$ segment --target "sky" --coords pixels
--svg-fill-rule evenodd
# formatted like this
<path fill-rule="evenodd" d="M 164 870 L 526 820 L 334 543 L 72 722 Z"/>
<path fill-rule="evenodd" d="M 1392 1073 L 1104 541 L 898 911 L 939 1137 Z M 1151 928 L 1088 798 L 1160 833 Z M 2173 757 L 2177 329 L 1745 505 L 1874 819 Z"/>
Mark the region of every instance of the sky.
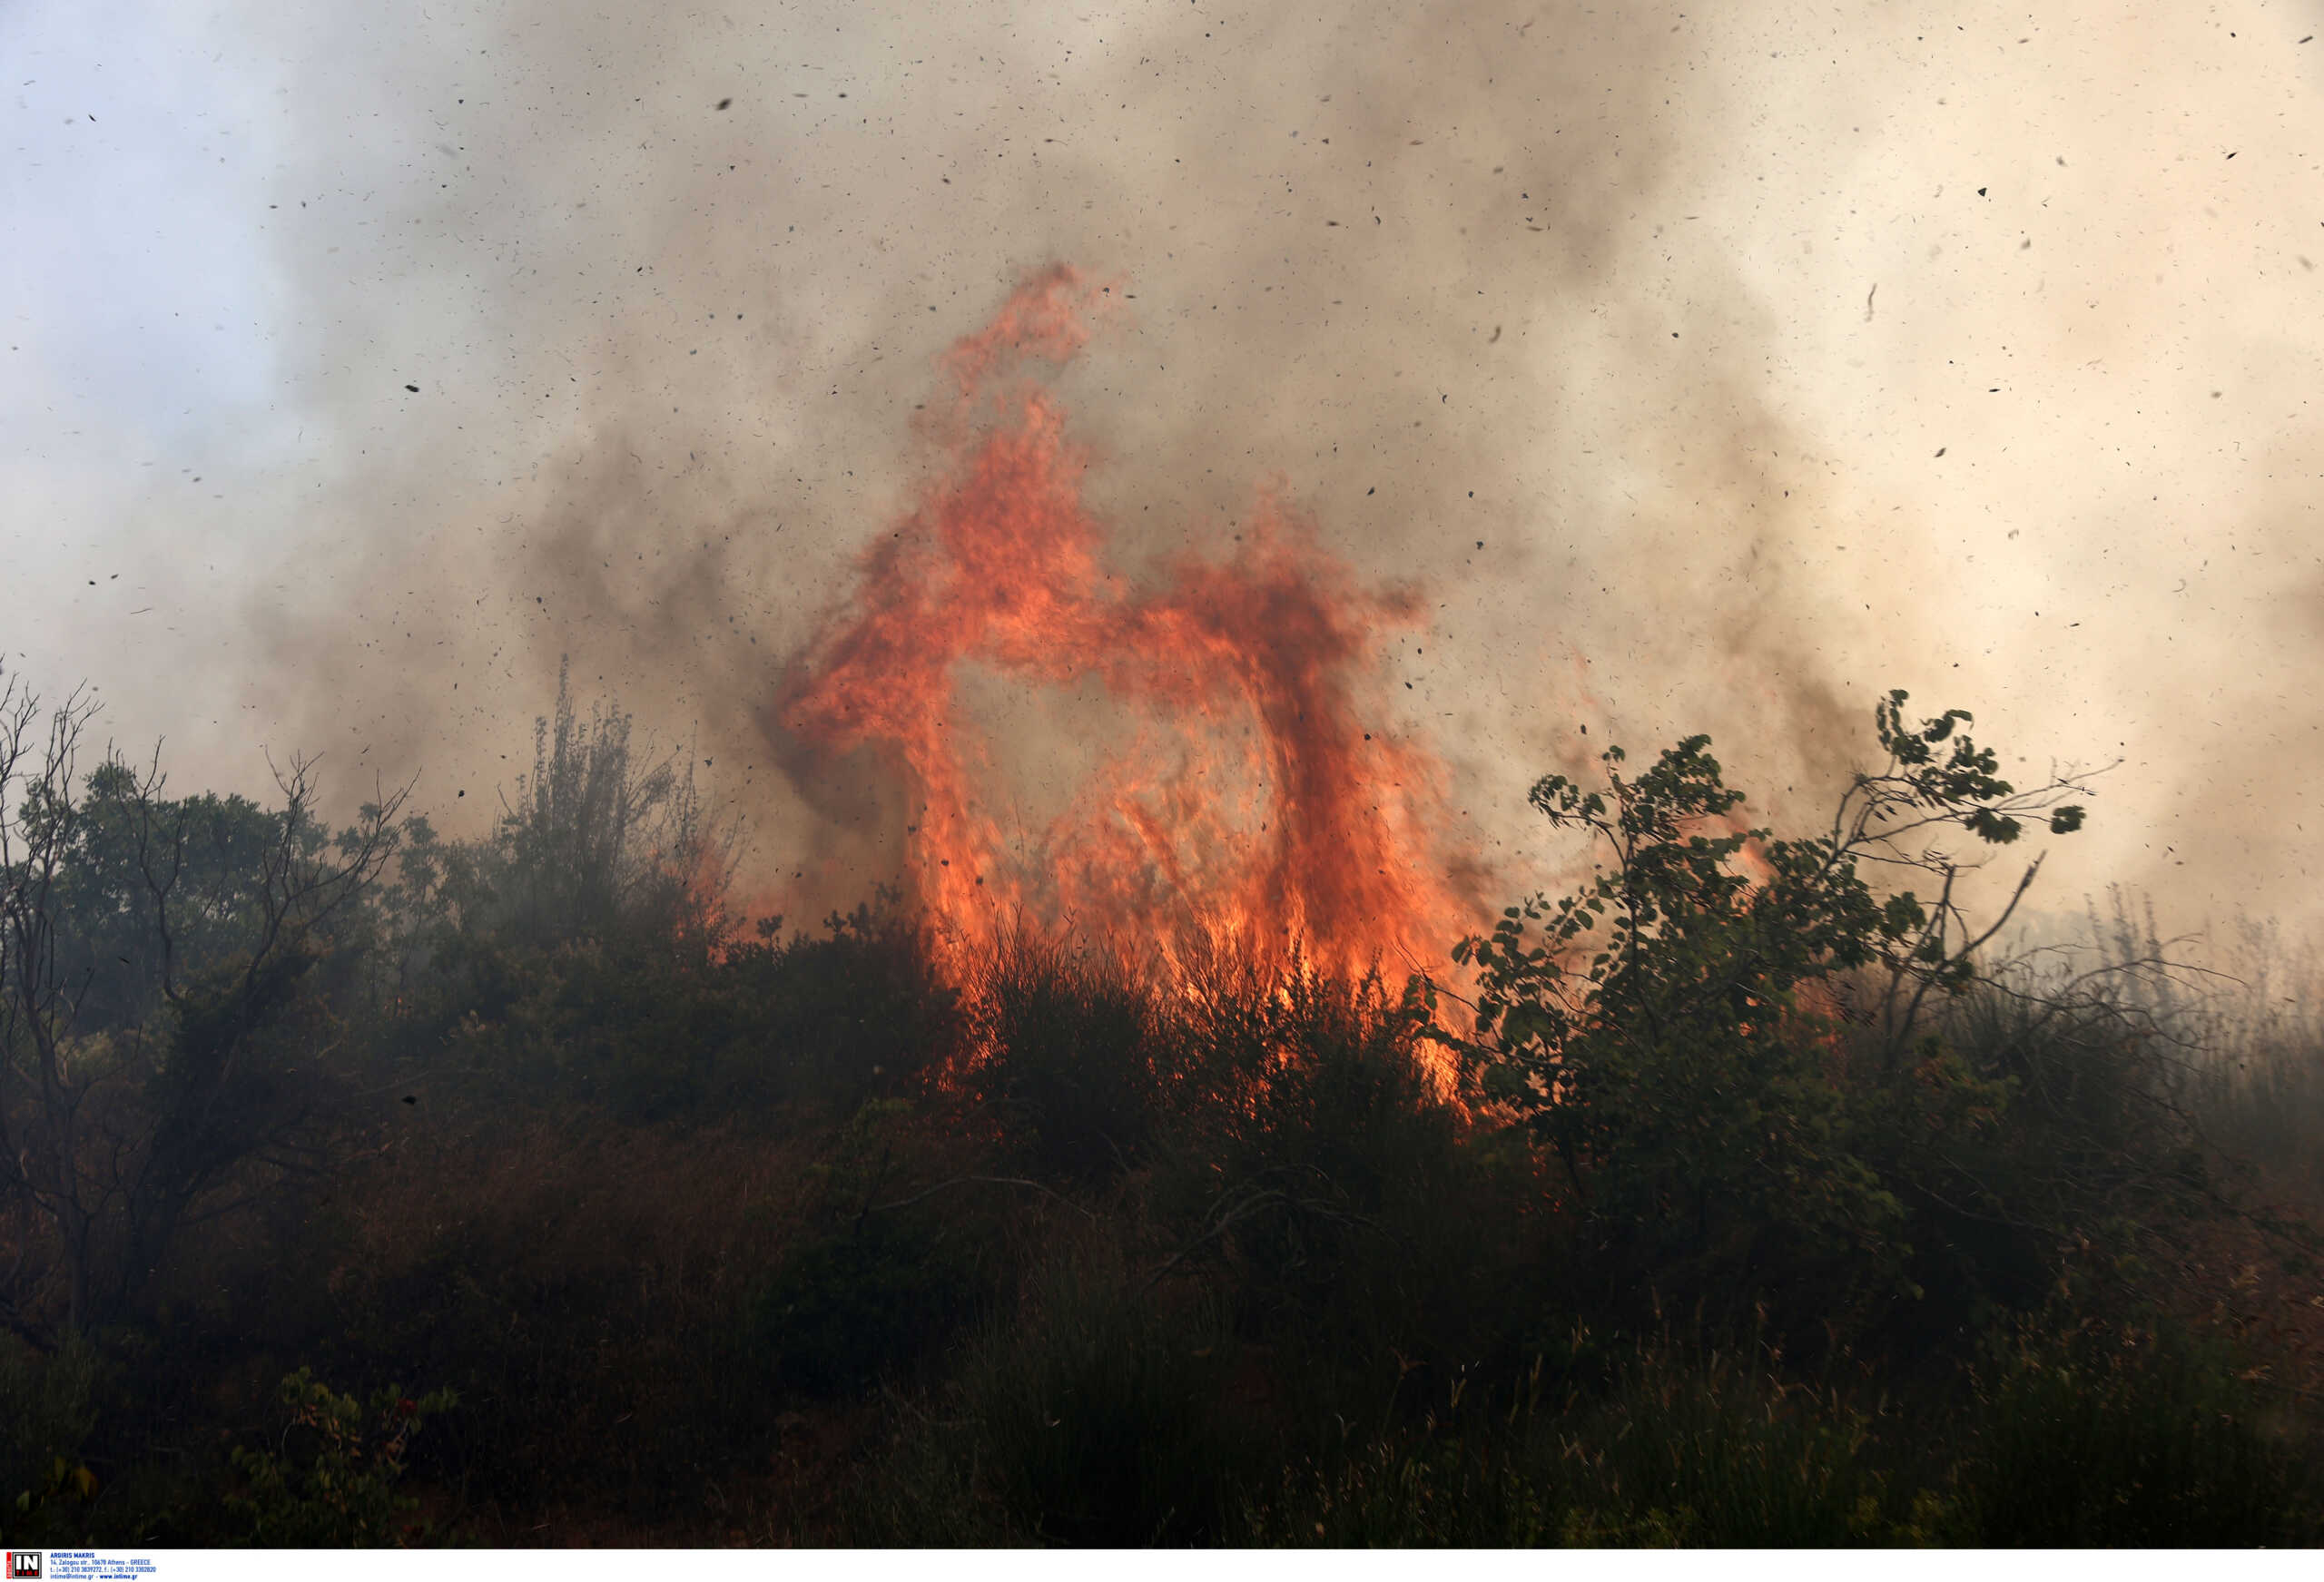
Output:
<path fill-rule="evenodd" d="M 0 7 L 7 113 L 0 264 L 0 660 L 49 694 L 89 682 L 117 741 L 164 747 L 178 784 L 262 788 L 269 752 L 316 752 L 344 798 L 418 775 L 417 802 L 456 826 L 513 785 L 566 655 L 583 698 L 610 694 L 704 757 L 706 783 L 752 820 L 754 865 L 803 872 L 832 849 L 812 797 L 783 780 L 757 726 L 784 663 L 850 592 L 856 558 L 909 510 L 934 462 L 921 427 L 940 352 L 1053 260 L 1121 285 L 1121 311 L 1058 385 L 1125 563 L 1217 549 L 1264 489 L 1291 503 L 1365 580 L 1423 588 L 1434 621 L 1381 637 L 1384 720 L 1443 757 L 1469 840 L 1515 893 L 1572 858 L 1522 805 L 1531 780 L 1607 739 L 1640 752 L 1701 730 L 1767 818 L 1811 820 L 1871 752 L 1870 707 L 1889 686 L 1972 712 L 2022 779 L 2106 764 L 2088 831 L 2057 846 L 2039 903 L 2067 911 L 2117 881 L 2151 892 L 2170 928 L 2252 911 L 2317 925 L 2310 869 L 2324 824 L 2324 550 L 2316 518 L 2324 245 L 2324 4 L 1462 4 L 1366 5 L 220 5 L 16 0 Z M 1045 700 L 1000 706 L 1038 762 Z M 880 859 L 856 852 L 830 887 L 868 884 Z"/>

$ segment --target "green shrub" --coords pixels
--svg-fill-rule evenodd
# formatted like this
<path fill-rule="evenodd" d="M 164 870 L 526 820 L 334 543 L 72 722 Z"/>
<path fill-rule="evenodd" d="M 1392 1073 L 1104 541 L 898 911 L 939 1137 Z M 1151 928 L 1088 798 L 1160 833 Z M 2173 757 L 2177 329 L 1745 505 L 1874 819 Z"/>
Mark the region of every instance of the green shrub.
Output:
<path fill-rule="evenodd" d="M 1107 1253 L 1085 1250 L 1062 1254 L 1040 1268 L 1014 1314 L 1001 1315 L 968 1348 L 951 1385 L 926 1407 L 899 1396 L 898 1441 L 853 1497 L 844 1528 L 851 1542 L 881 1545 L 1033 1543 L 1112 1548 L 1230 1541 L 1236 1489 L 1251 1477 L 1263 1452 L 1237 1425 L 1226 1394 L 1233 1343 L 1215 1305 L 1157 1303 Z"/>
<path fill-rule="evenodd" d="M 279 1396 L 285 1424 L 272 1446 L 235 1448 L 231 1459 L 243 1483 L 226 1496 L 227 1511 L 245 1524 L 248 1542 L 279 1548 L 337 1548 L 414 1543 L 432 1536 L 428 1524 L 416 1519 L 417 1501 L 397 1493 L 409 1445 L 429 1418 L 454 1407 L 457 1398 L 448 1389 L 409 1399 L 394 1385 L 374 1394 L 368 1409 L 354 1397 L 333 1392 L 303 1368 L 282 1381 Z"/>
<path fill-rule="evenodd" d="M 2097 1244 L 2118 1255 L 2209 1202 L 2199 1149 L 2174 1087 L 2175 1037 L 2135 978 L 2146 961 L 2068 975 L 1993 969 L 1982 952 L 2001 925 L 1973 926 L 1959 900 L 1969 865 L 1935 842 L 1965 834 L 1990 848 L 2014 844 L 2030 823 L 2063 835 L 2082 826 L 2073 774 L 2022 791 L 1999 777 L 1997 756 L 1968 737 L 1960 710 L 1907 727 L 1896 692 L 1876 710 L 1884 767 L 1853 776 L 1827 833 L 1788 840 L 1745 827 L 1706 737 L 1690 737 L 1634 773 L 1610 750 L 1600 791 L 1551 774 L 1533 787 L 1531 802 L 1556 825 L 1589 835 L 1604 860 L 1590 882 L 1565 898 L 1533 897 L 1454 953 L 1478 968 L 1476 1037 L 1440 1035 L 1473 1064 L 1483 1095 L 1519 1117 L 1559 1161 L 1578 1251 L 1610 1286 L 1658 1291 L 1678 1303 L 1766 1302 L 1796 1342 L 1832 1325 L 1861 1336 L 1882 1327 L 1905 1345 L 1965 1337 L 1994 1311 L 2039 1302 L 2062 1245 Z"/>
<path fill-rule="evenodd" d="M 2261 1430 L 2255 1400 L 2223 1353 L 2174 1331 L 2086 1322 L 2063 1331 L 2028 1327 L 1997 1350 L 1979 1392 L 1973 1442 L 1963 1479 L 1963 1520 L 1968 1540 L 1990 1547 L 2228 1547 L 2313 1545 L 2324 1537 L 2313 1465 L 2299 1448 Z"/>
<path fill-rule="evenodd" d="M 974 1425 L 974 1458 L 1017 1527 L 1049 1542 L 1107 1548 L 1217 1542 L 1223 1537 L 1232 1483 L 1246 1468 L 1248 1442 L 1239 1440 L 1220 1400 L 1229 1339 L 1211 1307 L 1163 1309 L 1114 1269 L 1070 1258 L 1049 1267 L 1015 1322 L 989 1337 L 967 1364 L 960 1410 Z"/>
<path fill-rule="evenodd" d="M 843 1232 L 806 1243 L 786 1258 L 775 1277 L 752 1302 L 745 1319 L 745 1353 L 759 1359 L 781 1384 L 814 1396 L 858 1393 L 885 1372 L 911 1365 L 976 1312 L 982 1294 L 978 1271 L 964 1249 L 923 1225 L 877 1214 Z"/>
<path fill-rule="evenodd" d="M 755 941 L 734 942 L 718 957 L 675 960 L 651 940 L 578 938 L 540 949 L 507 948 L 488 939 L 465 941 L 443 953 L 444 972 L 409 1014 L 412 1026 L 389 1038 L 454 1049 L 458 1067 L 500 1095 L 541 1107 L 595 1104 L 626 1123 L 759 1122 L 794 1109 L 803 1120 L 849 1113 L 875 1097 L 911 1091 L 958 1046 L 957 996 L 939 980 L 919 932 L 893 909 L 891 895 L 847 915 L 832 913 L 821 934 L 783 937 L 772 919 Z"/>
<path fill-rule="evenodd" d="M 83 1457 L 97 1421 L 96 1390 L 101 1371 L 97 1353 L 86 1339 L 69 1333 L 54 1352 L 42 1353 L 12 1338 L 0 1340 L 0 1527 L 14 1542 L 34 1543 L 77 1532 L 78 1511 L 97 1494 L 97 1481 Z"/>
<path fill-rule="evenodd" d="M 1296 961 L 1261 971 L 1206 970 L 1192 982 L 1175 1041 L 1170 1097 L 1137 1197 L 1147 1223 L 1167 1239 L 1172 1289 L 1199 1272 L 1227 1303 L 1238 1333 L 1278 1352 L 1277 1383 L 1301 1398 L 1295 1413 L 1368 1411 L 1381 1370 L 1396 1354 L 1447 1368 L 1515 1349 L 1534 1315 L 1542 1274 L 1528 1150 L 1478 1136 L 1438 1086 L 1419 1017 L 1372 974 L 1352 979 L 1317 972 Z"/>
<path fill-rule="evenodd" d="M 1728 1354 L 1640 1345 L 1601 1377 L 1571 1387 L 1561 1406 L 1544 1410 L 1540 1369 L 1503 1404 L 1472 1401 L 1464 1412 L 1460 1387 L 1419 1428 L 1353 1439 L 1285 1480 L 1282 1494 L 1247 1508 L 1256 1542 L 1354 1547 L 1444 1545 L 1465 1547 L 1810 1547 L 1931 1542 L 1945 1517 L 1942 1499 L 1885 1469 L 1874 1420 L 1829 1390 L 1808 1388 Z"/>
<path fill-rule="evenodd" d="M 968 1076 L 974 1094 L 1000 1110 L 1011 1144 L 1030 1169 L 1055 1178 L 1088 1182 L 1110 1176 L 1140 1155 L 1152 1129 L 1160 1100 L 1156 1071 L 1159 1027 L 1152 994 L 1104 953 L 1019 935 L 1002 940 L 981 977 L 973 1012 L 981 1057 Z"/>
<path fill-rule="evenodd" d="M 962 1017 L 959 994 L 942 980 L 917 921 L 901 909 L 897 892 L 882 889 L 870 904 L 825 918 L 823 932 L 778 938 L 773 923 L 762 925 L 763 941 L 731 950 L 717 974 L 717 991 L 736 1004 L 736 1036 L 720 1055 L 715 1087 L 721 1095 L 746 1101 L 801 1104 L 828 1115 L 848 1115 L 877 1098 L 911 1092 L 954 1055 L 960 1045 Z"/>

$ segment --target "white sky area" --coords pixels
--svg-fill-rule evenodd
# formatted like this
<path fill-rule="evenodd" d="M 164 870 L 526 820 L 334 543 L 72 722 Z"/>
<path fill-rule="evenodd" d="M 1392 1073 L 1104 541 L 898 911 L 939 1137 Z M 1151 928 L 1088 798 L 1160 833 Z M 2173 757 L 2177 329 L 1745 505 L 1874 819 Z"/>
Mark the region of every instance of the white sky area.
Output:
<path fill-rule="evenodd" d="M 350 797 L 412 771 L 428 808 L 482 807 L 518 770 L 561 655 L 679 738 L 696 730 L 772 870 L 815 861 L 818 829 L 751 737 L 781 660 L 849 588 L 852 556 L 908 508 L 928 460 L 910 425 L 943 344 L 979 327 L 1023 271 L 1060 258 L 1137 294 L 1061 387 L 1093 462 L 1090 496 L 1148 554 L 1200 546 L 1271 480 L 1368 579 L 1417 579 L 1440 611 L 1432 630 L 1383 637 L 1392 721 L 1442 752 L 1477 843 L 1518 888 L 1561 861 L 1521 802 L 1528 783 L 1609 736 L 1639 753 L 1702 729 L 1768 817 L 1826 809 L 1886 687 L 1970 711 L 2023 773 L 2114 760 L 2087 832 L 2058 845 L 2039 903 L 2066 911 L 2114 879 L 2151 889 L 2174 928 L 2241 909 L 2317 922 L 2311 871 L 2324 825 L 2324 547 L 2316 514 L 2324 311 L 2324 5 L 2275 4 L 1308 5 L 290 6 L 15 0 L 0 7 L 5 159 L 0 162 L 0 651 L 46 693 L 93 682 L 123 742 L 166 738 L 176 785 L 264 786 L 263 751 L 320 750 Z"/>

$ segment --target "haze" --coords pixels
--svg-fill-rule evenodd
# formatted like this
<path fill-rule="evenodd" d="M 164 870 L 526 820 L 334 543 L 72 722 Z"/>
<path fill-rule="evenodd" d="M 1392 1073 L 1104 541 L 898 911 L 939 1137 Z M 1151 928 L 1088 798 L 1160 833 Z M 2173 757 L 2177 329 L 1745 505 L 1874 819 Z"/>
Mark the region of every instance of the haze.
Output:
<path fill-rule="evenodd" d="M 714 7 L 216 7 L 23 1 L 0 15 L 8 101 L 5 380 L 0 386 L 0 648 L 48 691 L 91 679 L 122 742 L 166 737 L 176 785 L 262 785 L 261 748 L 323 750 L 345 795 L 417 771 L 420 802 L 458 826 L 520 771 L 564 653 L 585 693 L 610 689 L 671 740 L 694 734 L 710 783 L 752 820 L 756 872 L 819 874 L 832 902 L 881 876 L 876 850 L 831 869 L 832 830 L 776 767 L 757 724 L 785 659 L 852 585 L 854 557 L 910 506 L 931 460 L 912 423 L 941 351 L 1052 260 L 1119 284 L 1120 314 L 1060 384 L 1098 504 L 1131 557 L 1226 545 L 1260 487 L 1276 486 L 1368 580 L 1420 583 L 1435 625 L 1382 635 L 1386 721 L 1445 758 L 1479 850 L 1517 889 L 1561 860 L 1521 801 L 1532 778 L 1616 740 L 1640 752 L 1702 729 L 1769 817 L 1825 808 L 1887 686 L 1962 708 L 2025 767 L 2125 761 L 2044 879 L 2051 907 L 2115 880 L 2152 888 L 2176 928 L 2239 908 L 2308 920 L 2318 789 L 2316 470 L 2324 7 L 1632 5 Z"/>

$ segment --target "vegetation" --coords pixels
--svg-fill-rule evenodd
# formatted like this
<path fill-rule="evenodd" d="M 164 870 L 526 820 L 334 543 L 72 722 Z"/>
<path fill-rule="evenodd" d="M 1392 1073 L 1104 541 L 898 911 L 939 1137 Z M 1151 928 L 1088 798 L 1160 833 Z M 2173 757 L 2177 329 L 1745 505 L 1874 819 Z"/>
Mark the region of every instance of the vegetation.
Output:
<path fill-rule="evenodd" d="M 2121 899 L 2079 953 L 2000 949 L 2036 864 L 1977 922 L 1968 860 L 2079 826 L 2082 781 L 2016 789 L 1958 711 L 1914 723 L 1892 693 L 1874 721 L 1880 757 L 1812 836 L 1753 828 L 1702 737 L 1588 786 L 1549 776 L 1531 801 L 1600 862 L 1571 895 L 1533 897 L 1408 984 L 1214 948 L 1166 974 L 1079 942 L 1023 935 L 949 978 L 892 893 L 808 930 L 738 919 L 726 902 L 737 839 L 616 710 L 581 714 L 562 687 L 528 774 L 484 837 L 446 839 L 383 789 L 343 832 L 318 820 L 314 765 L 289 765 L 276 803 L 167 795 L 157 764 L 83 754 L 86 700 L 50 711 L 5 684 L 0 744 L 0 1533 L 12 1544 L 655 1543 L 1470 1545 L 2290 1544 L 2324 1538 L 2316 1402 L 2324 1393 L 2318 979 L 2258 931 L 2219 972 L 2186 969 Z"/>

